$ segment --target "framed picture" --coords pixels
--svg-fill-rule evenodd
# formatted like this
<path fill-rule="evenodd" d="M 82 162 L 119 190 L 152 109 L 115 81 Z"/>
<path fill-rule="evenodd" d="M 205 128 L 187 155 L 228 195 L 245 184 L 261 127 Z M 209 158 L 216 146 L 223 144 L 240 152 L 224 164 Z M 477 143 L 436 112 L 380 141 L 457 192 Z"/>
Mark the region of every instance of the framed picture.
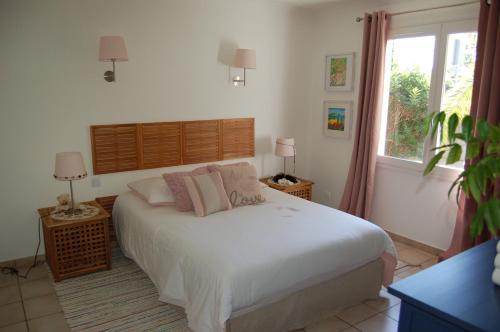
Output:
<path fill-rule="evenodd" d="M 352 112 L 352 101 L 324 101 L 324 112 L 323 129 L 324 135 L 331 137 L 340 138 L 344 138 L 346 139 L 350 137 L 351 126 Z"/>
<path fill-rule="evenodd" d="M 328 91 L 351 91 L 353 87 L 353 67 L 354 53 L 347 54 L 331 55 L 326 56 L 325 81 L 325 89 Z"/>

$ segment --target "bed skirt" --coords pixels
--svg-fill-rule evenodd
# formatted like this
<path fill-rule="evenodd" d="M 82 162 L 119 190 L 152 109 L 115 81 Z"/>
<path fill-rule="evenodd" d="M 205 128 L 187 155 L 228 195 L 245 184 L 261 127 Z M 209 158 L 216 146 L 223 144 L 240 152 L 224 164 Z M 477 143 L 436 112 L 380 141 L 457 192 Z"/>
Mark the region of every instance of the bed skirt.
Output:
<path fill-rule="evenodd" d="M 279 301 L 262 307 L 237 317 L 231 318 L 226 322 L 226 332 L 285 332 L 303 328 L 307 325 L 311 324 L 335 313 L 346 307 L 360 303 L 364 300 L 377 298 L 383 282 L 384 264 L 380 258 L 361 267 L 335 278 L 294 293 Z"/>

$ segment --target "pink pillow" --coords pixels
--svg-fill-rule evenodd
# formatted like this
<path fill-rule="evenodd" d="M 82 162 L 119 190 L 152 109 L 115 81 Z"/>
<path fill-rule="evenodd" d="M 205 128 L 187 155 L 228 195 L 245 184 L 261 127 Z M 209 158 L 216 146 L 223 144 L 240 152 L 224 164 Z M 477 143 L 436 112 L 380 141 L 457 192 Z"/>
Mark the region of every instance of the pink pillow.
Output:
<path fill-rule="evenodd" d="M 246 166 L 251 165 L 247 162 L 236 162 L 238 163 L 233 163 L 224 165 L 216 164 L 211 164 L 207 166 L 208 170 L 211 172 L 220 172 L 220 169 L 225 167 L 238 166 Z"/>
<path fill-rule="evenodd" d="M 254 204 L 264 203 L 265 199 L 262 193 L 260 182 L 257 177 L 257 173 L 255 167 L 252 165 L 246 164 L 248 165 L 228 166 L 220 167 L 219 169 L 225 190 L 227 194 L 232 207 L 236 207 Z"/>
<path fill-rule="evenodd" d="M 191 172 L 183 172 L 167 173 L 163 174 L 163 177 L 175 197 L 175 205 L 177 210 L 184 212 L 189 211 L 193 211 L 194 207 L 185 184 L 184 177 L 189 176 L 205 174 L 209 173 L 208 167 L 200 167 L 195 169 Z"/>
<path fill-rule="evenodd" d="M 221 211 L 228 210 L 232 208 L 224 188 L 222 180 L 219 172 L 214 172 L 212 173 L 194 176 L 186 176 L 184 179 L 188 192 L 194 206 L 195 214 L 200 217 L 203 217 L 216 212 Z"/>

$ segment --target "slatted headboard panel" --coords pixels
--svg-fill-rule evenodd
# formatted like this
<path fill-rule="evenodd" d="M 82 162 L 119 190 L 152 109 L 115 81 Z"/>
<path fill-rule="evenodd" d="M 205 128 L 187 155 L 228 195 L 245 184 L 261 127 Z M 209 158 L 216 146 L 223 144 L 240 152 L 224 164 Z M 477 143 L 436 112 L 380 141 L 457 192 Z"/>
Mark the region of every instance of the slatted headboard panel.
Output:
<path fill-rule="evenodd" d="M 183 164 L 189 164 L 200 163 L 221 160 L 220 153 L 220 142 L 221 138 L 220 125 L 220 120 L 209 120 L 205 121 L 192 121 L 183 123 Z"/>
<path fill-rule="evenodd" d="M 126 124 L 124 125 L 94 126 L 91 129 L 94 174 L 110 173 L 115 172 L 119 172 L 138 169 L 139 165 L 138 140 L 137 135 L 137 125 L 133 124 Z"/>
<path fill-rule="evenodd" d="M 206 120 L 196 121 L 146 123 L 101 125 L 91 126 L 91 134 L 93 165 L 94 174 L 102 174 L 144 169 L 156 168 L 215 161 L 251 157 L 255 156 L 254 118 L 242 118 L 240 119 Z"/>
<path fill-rule="evenodd" d="M 173 166 L 181 164 L 181 122 L 172 122 L 170 123 L 156 123 L 144 124 L 140 126 L 141 130 L 142 150 L 142 168 L 146 169 Z"/>
<path fill-rule="evenodd" d="M 254 135 L 254 121 L 242 121 L 238 119 L 226 119 L 222 121 L 222 135 L 224 142 L 222 146 L 222 160 L 236 159 L 253 155 L 255 150 Z"/>

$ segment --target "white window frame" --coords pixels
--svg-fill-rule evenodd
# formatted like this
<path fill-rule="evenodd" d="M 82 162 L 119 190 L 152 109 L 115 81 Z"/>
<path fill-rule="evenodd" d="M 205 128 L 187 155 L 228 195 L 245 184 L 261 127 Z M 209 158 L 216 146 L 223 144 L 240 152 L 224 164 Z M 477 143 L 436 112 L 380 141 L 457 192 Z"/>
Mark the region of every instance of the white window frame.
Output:
<path fill-rule="evenodd" d="M 435 46 L 430 88 L 429 95 L 429 105 L 428 112 L 439 111 L 441 107 L 441 100 L 444 89 L 444 82 L 448 36 L 450 34 L 456 33 L 477 32 L 477 20 L 462 20 L 430 25 L 399 28 L 390 30 L 388 39 L 392 39 L 408 37 L 431 36 L 435 36 Z M 424 153 L 422 162 L 382 155 L 380 149 L 377 158 L 377 166 L 392 169 L 422 174 L 427 164 L 434 155 L 430 148 L 436 146 L 436 139 L 426 138 L 424 142 Z M 463 169 L 444 165 L 437 165 L 435 169 L 429 176 L 437 177 L 446 180 L 451 180 L 456 178 Z M 380 129 L 380 140 L 385 139 L 386 131 L 388 101 L 389 93 L 388 89 L 384 89 L 383 111 Z M 390 74 L 385 76 L 384 87 L 390 86 Z M 386 61 L 386 73 L 390 73 L 387 69 L 391 67 Z"/>

